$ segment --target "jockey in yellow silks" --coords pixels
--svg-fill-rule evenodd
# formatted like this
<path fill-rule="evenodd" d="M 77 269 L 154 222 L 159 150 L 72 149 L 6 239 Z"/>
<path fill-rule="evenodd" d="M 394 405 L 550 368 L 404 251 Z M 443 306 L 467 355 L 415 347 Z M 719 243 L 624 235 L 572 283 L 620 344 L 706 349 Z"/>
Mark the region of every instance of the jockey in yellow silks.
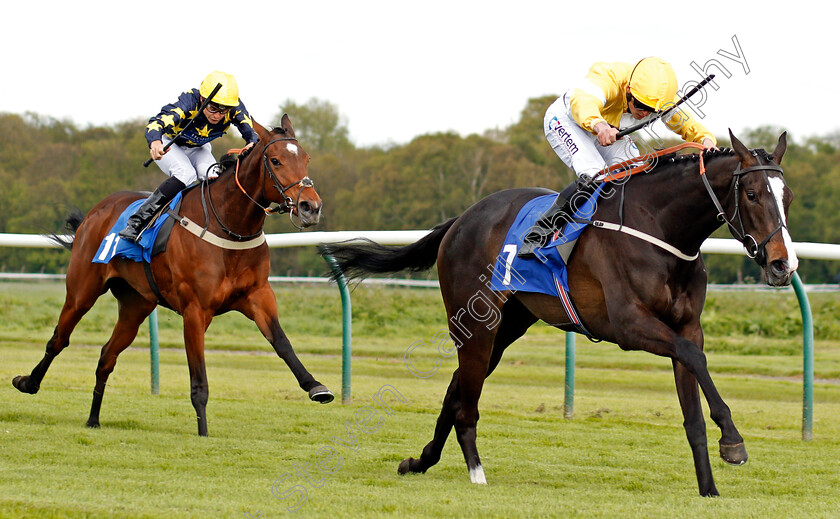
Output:
<path fill-rule="evenodd" d="M 564 163 L 572 169 L 579 178 L 578 183 L 587 183 L 607 167 L 641 156 L 638 148 L 630 137 L 615 139 L 620 127 L 656 116 L 679 101 L 677 80 L 672 66 L 658 57 L 647 57 L 634 64 L 622 62 L 599 62 L 594 64 L 581 82 L 564 93 L 548 108 L 544 120 L 544 132 L 551 147 Z M 525 236 L 518 255 L 531 258 L 535 249 L 543 245 L 546 237 L 554 232 L 554 221 L 558 218 L 569 196 L 560 196 Z M 688 113 L 677 109 L 664 124 L 687 141 L 697 142 L 708 148 L 717 147 L 714 135 Z"/>

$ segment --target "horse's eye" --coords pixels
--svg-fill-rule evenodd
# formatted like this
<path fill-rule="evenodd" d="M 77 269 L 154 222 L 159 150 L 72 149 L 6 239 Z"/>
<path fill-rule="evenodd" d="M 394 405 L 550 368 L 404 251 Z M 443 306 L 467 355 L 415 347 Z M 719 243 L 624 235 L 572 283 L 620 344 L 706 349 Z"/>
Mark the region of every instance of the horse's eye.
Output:
<path fill-rule="evenodd" d="M 273 156 L 270 160 L 273 166 L 281 166 L 281 162 L 276 158 L 273 158 Z"/>
<path fill-rule="evenodd" d="M 749 202 L 756 202 L 758 198 L 755 192 L 750 190 L 746 191 L 746 196 Z"/>

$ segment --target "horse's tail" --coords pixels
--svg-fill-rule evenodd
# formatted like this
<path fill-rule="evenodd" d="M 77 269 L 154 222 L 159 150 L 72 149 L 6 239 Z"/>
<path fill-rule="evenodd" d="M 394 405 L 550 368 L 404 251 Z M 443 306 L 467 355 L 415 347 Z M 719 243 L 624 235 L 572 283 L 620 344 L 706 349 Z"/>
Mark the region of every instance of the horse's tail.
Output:
<path fill-rule="evenodd" d="M 433 228 L 431 232 L 416 242 L 406 246 L 386 246 L 367 239 L 331 244 L 322 244 L 318 247 L 321 255 L 334 257 L 338 269 L 333 271 L 331 276 L 334 280 L 342 273 L 348 280 L 363 278 L 372 273 L 388 273 L 406 270 L 421 271 L 429 270 L 436 262 L 439 248 L 444 236 L 456 221 L 455 217 Z"/>
<path fill-rule="evenodd" d="M 67 235 L 60 235 L 52 233 L 43 235 L 61 246 L 69 250 L 72 250 L 73 241 L 72 237 L 78 229 L 84 218 L 83 213 L 77 209 L 73 209 L 65 220 L 65 228 L 69 233 L 69 239 Z"/>

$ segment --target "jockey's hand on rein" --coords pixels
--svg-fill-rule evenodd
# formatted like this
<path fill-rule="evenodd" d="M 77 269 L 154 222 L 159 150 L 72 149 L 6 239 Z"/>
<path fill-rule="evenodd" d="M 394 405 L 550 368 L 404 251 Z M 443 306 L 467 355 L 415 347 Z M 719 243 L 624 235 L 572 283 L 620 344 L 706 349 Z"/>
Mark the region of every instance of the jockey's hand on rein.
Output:
<path fill-rule="evenodd" d="M 585 173 L 580 175 L 576 181 L 577 187 L 579 190 L 590 185 L 594 182 L 594 176 L 589 175 Z"/>
<path fill-rule="evenodd" d="M 150 155 L 153 160 L 159 160 L 164 154 L 164 153 L 169 150 L 165 150 L 162 141 L 157 140 L 150 143 Z"/>
<path fill-rule="evenodd" d="M 616 136 L 619 132 L 618 128 L 611 127 L 608 123 L 601 121 L 592 128 L 596 131 L 596 133 L 599 143 L 603 146 L 608 146 L 616 142 Z"/>

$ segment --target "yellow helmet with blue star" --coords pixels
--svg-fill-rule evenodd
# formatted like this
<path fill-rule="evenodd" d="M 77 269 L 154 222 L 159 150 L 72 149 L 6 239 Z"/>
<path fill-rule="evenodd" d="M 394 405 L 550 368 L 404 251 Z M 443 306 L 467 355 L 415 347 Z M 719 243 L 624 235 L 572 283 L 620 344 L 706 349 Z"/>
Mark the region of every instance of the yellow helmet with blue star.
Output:
<path fill-rule="evenodd" d="M 632 96 L 645 105 L 659 112 L 665 104 L 673 102 L 678 89 L 677 80 L 673 67 L 667 62 L 657 57 L 648 57 L 639 61 L 632 71 L 629 82 L 630 92 Z"/>
<path fill-rule="evenodd" d="M 220 71 L 214 71 L 208 74 L 202 82 L 199 90 L 202 97 L 207 98 L 211 93 L 218 83 L 223 85 L 213 97 L 212 102 L 220 105 L 229 106 L 235 106 L 239 104 L 238 89 L 237 83 L 233 75 Z"/>

